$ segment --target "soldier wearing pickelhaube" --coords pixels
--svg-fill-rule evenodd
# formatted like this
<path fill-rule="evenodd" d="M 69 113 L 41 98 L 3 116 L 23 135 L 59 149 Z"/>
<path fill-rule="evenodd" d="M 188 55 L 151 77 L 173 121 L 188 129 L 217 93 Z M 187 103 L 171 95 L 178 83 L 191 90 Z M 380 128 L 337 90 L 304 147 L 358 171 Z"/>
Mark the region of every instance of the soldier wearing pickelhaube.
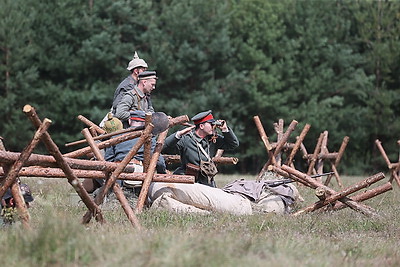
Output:
<path fill-rule="evenodd" d="M 132 73 L 126 77 L 118 86 L 115 91 L 113 99 L 112 110 L 112 111 L 115 115 L 115 110 L 117 105 L 121 100 L 123 94 L 133 89 L 136 84 L 137 86 L 138 80 L 138 75 L 144 71 L 146 71 L 148 67 L 147 63 L 142 59 L 138 56 L 137 52 L 135 51 L 133 59 L 129 62 L 127 68 L 127 69 Z"/>
<path fill-rule="evenodd" d="M 214 186 L 213 182 L 213 178 L 217 171 L 215 165 L 213 167 L 212 159 L 215 155 L 218 149 L 229 150 L 233 150 L 239 146 L 239 141 L 234 133 L 224 120 L 215 120 L 210 110 L 195 115 L 192 119 L 194 126 L 184 129 L 173 134 L 166 138 L 163 151 L 168 153 L 177 149 L 180 155 L 181 165 L 175 170 L 174 174 L 186 174 L 195 176 L 195 181 L 198 183 Z M 216 128 L 221 129 L 221 134 L 216 134 Z"/>
<path fill-rule="evenodd" d="M 111 115 L 107 114 L 100 123 L 100 127 L 104 127 L 104 123 L 108 120 L 110 120 L 110 115 L 114 120 L 119 120 L 115 116 L 117 106 L 120 101 L 125 93 L 132 90 L 136 86 L 138 82 L 138 78 L 139 74 L 147 70 L 148 66 L 146 62 L 138 56 L 137 52 L 135 51 L 133 58 L 128 64 L 127 68 L 131 73 L 119 84 L 114 93 L 113 99 L 112 106 L 110 110 Z"/>

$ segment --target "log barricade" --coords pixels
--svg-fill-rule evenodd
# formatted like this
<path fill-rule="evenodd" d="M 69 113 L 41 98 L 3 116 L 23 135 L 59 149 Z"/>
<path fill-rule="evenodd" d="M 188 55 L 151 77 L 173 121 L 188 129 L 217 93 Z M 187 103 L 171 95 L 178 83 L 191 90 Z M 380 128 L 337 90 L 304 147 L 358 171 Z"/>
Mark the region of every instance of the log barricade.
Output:
<path fill-rule="evenodd" d="M 372 216 L 377 214 L 373 209 L 369 207 L 356 202 L 350 198 L 341 195 L 342 191 L 338 193 L 332 189 L 324 185 L 316 180 L 311 178 L 310 176 L 292 168 L 286 165 L 281 165 L 281 169 L 292 175 L 290 178 L 300 182 L 305 181 L 308 185 L 314 189 L 319 187 L 325 189 L 328 194 L 338 197 L 337 201 L 338 200 L 344 203 L 351 208 L 362 213 L 366 215 Z M 307 207 L 305 210 L 297 213 L 296 215 L 302 214 L 304 212 L 313 211 Z M 385 176 L 382 172 L 376 175 L 381 179 Z"/>
<path fill-rule="evenodd" d="M 65 159 L 54 142 L 49 134 L 45 131 L 41 139 L 44 143 L 48 151 L 55 159 L 60 168 L 63 170 L 67 177 L 68 181 L 79 195 L 83 202 L 97 220 L 102 223 L 104 222 L 104 218 L 100 209 L 94 202 L 78 179 L 73 172 L 70 166 L 66 163 Z M 23 111 L 30 120 L 35 127 L 39 129 L 41 122 L 34 108 L 29 105 L 24 105 Z"/>
<path fill-rule="evenodd" d="M 141 195 L 142 200 L 147 196 L 148 188 L 151 182 L 194 183 L 194 177 L 186 175 L 155 174 L 155 163 L 161 151 L 168 129 L 159 137 L 158 143 L 149 163 L 148 172 L 135 173 L 130 161 L 144 143 L 151 138 L 154 126 L 150 123 L 143 129 L 129 129 L 107 135 L 105 131 L 80 114 L 77 118 L 90 127 L 82 130 L 85 140 L 80 140 L 69 144 L 66 146 L 88 143 L 88 146 L 63 155 L 47 131 L 51 123 L 49 119 L 40 120 L 34 108 L 29 105 L 25 105 L 23 111 L 37 130 L 30 144 L 20 153 L 6 151 L 1 137 L 0 142 L 0 194 L 4 194 L 9 187 L 13 195 L 24 226 L 29 229 L 29 215 L 16 180 L 20 177 L 66 178 L 88 209 L 87 213 L 82 217 L 82 223 L 87 223 L 93 217 L 101 223 L 105 222 L 100 206 L 108 190 L 112 188 L 128 218 L 134 227 L 141 228 L 140 224 L 121 189 L 115 182 L 117 179 L 143 181 L 145 189 Z M 132 148 L 123 161 L 118 163 L 110 162 L 105 162 L 99 150 L 138 137 L 138 142 Z M 89 179 L 106 179 L 105 184 L 93 200 L 78 180 L 82 178 Z M 33 150 L 40 141 L 44 143 L 50 155 L 32 154 Z M 175 118 L 169 118 L 169 127 L 187 122 L 189 118 L 185 115 Z M 94 155 L 96 160 L 75 159 L 87 155 Z M 94 141 L 106 139 L 112 137 L 111 139 L 97 143 Z"/>

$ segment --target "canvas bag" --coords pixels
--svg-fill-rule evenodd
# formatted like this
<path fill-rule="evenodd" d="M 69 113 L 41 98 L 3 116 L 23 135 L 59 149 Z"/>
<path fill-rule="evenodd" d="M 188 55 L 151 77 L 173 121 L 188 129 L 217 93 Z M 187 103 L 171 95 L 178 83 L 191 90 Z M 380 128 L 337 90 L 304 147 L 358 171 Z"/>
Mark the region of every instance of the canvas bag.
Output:
<path fill-rule="evenodd" d="M 210 184 L 212 187 L 216 187 L 215 180 L 214 182 L 214 177 L 218 172 L 218 170 L 215 163 L 212 160 L 209 155 L 204 149 L 201 145 L 201 144 L 197 142 L 197 146 L 200 151 L 206 156 L 207 160 L 208 161 L 200 160 L 200 174 L 201 174 L 205 177 L 207 177 L 210 182 Z"/>

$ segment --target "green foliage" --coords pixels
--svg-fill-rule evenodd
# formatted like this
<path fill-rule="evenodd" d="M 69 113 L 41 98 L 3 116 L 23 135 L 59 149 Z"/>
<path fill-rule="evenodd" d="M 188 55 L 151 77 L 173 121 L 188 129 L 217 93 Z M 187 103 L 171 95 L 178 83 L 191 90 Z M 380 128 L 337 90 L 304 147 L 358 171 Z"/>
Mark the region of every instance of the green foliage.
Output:
<path fill-rule="evenodd" d="M 153 1 L 123 0 L 76 1 L 1 0 L 0 21 L 0 105 L 2 109 L 0 134 L 5 140 L 6 148 L 19 152 L 31 139 L 34 129 L 21 111 L 25 103 L 34 106 L 41 118 L 48 117 L 54 122 L 48 131 L 64 153 L 63 143 L 82 138 L 80 132 L 84 125 L 75 118 L 81 114 L 98 124 L 109 109 L 115 88 L 128 74 L 126 66 L 136 50 L 159 75 L 157 89 L 153 94 L 153 104 L 157 110 L 175 116 L 186 114 L 190 117 L 203 110 L 212 109 L 217 117 L 226 119 L 241 141 L 241 145 L 234 155 L 241 158 L 237 169 L 227 167 L 227 171 L 257 172 L 266 160 L 266 154 L 254 125 L 253 116 L 259 115 L 271 140 L 276 140 L 272 124 L 282 118 L 287 126 L 293 119 L 299 122 L 295 135 L 307 122 L 312 126 L 303 144 L 312 152 L 320 132 L 329 131 L 329 151 L 337 151 L 344 137 L 349 135 L 350 141 L 340 167 L 341 172 L 353 173 L 372 172 L 386 167 L 373 143 L 377 138 L 383 142 L 390 158 L 397 159 L 400 105 L 399 78 L 400 65 L 399 16 L 400 3 L 396 1 L 275 1 L 250 0 L 228 1 L 167 0 Z"/>

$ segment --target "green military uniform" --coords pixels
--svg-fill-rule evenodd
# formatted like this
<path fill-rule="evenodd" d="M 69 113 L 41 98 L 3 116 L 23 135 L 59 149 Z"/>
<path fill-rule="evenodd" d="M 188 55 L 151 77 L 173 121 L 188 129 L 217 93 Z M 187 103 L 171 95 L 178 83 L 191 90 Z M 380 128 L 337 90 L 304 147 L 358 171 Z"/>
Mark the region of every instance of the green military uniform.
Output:
<path fill-rule="evenodd" d="M 204 151 L 208 154 L 210 159 L 214 157 L 218 149 L 229 150 L 233 150 L 239 146 L 239 141 L 230 127 L 228 132 L 223 132 L 215 137 L 209 136 L 202 138 L 200 137 L 193 131 L 179 138 L 177 138 L 175 133 L 166 138 L 163 150 L 166 152 L 178 149 L 180 155 L 181 165 L 175 170 L 174 174 L 185 174 L 187 165 L 189 163 L 199 166 L 201 160 L 206 161 L 208 160 L 207 156 L 202 152 Z M 196 182 L 209 185 L 208 178 L 200 174 L 199 175 Z M 212 112 L 210 111 L 199 114 L 192 118 L 192 120 L 196 121 L 196 119 L 206 114 L 210 114 Z M 199 144 L 203 149 L 203 150 L 199 148 Z"/>

